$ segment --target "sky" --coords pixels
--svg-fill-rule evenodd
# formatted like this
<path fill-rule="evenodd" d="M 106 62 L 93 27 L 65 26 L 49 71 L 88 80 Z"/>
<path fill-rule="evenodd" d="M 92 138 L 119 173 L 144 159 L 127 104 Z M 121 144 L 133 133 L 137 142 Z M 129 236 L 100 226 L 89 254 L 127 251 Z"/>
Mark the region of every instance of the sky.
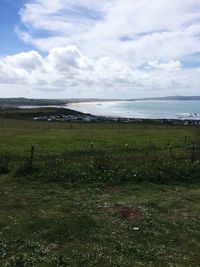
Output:
<path fill-rule="evenodd" d="M 200 0 L 194 0 L 66 0 L 0 0 L 0 97 L 58 98 L 129 98 L 176 95 L 200 95 Z"/>

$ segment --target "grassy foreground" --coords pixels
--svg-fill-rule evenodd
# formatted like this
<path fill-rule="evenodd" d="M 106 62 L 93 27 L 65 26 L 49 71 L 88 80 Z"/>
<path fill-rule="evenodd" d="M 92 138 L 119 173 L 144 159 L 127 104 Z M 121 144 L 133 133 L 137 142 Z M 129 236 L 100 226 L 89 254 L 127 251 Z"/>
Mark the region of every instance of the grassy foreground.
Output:
<path fill-rule="evenodd" d="M 109 124 L 47 123 L 1 118 L 0 123 L 0 226 L 0 266 L 12 267 L 19 266 L 64 266 L 77 267 L 104 266 L 108 267 L 159 266 L 200 266 L 200 174 L 199 151 L 197 147 L 192 152 L 191 143 L 197 145 L 199 141 L 199 130 L 193 127 L 161 125 L 125 124 Z M 33 144 L 35 149 L 32 162 L 30 155 L 30 149 Z"/>

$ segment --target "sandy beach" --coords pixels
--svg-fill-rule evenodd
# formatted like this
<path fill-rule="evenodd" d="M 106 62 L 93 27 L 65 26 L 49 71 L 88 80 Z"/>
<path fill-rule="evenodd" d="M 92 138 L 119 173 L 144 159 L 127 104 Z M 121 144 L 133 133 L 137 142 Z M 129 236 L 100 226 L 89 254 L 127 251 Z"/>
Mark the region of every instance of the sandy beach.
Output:
<path fill-rule="evenodd" d="M 117 110 L 116 112 L 114 108 L 114 107 L 117 103 L 121 103 L 123 101 L 107 101 L 103 102 L 84 102 L 74 103 L 70 103 L 66 105 L 67 108 L 85 113 L 89 113 L 93 115 L 104 116 L 111 116 L 124 117 L 124 115 L 122 114 L 118 114 Z M 128 115 L 127 117 L 129 117 Z"/>

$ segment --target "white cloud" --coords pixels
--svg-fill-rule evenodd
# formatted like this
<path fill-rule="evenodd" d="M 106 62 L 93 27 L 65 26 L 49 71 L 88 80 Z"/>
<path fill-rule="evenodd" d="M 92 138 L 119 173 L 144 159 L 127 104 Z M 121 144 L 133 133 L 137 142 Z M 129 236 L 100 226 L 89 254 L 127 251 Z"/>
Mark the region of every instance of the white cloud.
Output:
<path fill-rule="evenodd" d="M 178 61 L 170 61 L 166 63 L 160 63 L 157 61 L 152 61 L 148 62 L 148 65 L 144 68 L 149 69 L 155 69 L 169 71 L 176 71 L 181 69 L 182 67 L 182 66 L 181 62 L 177 60 Z"/>
<path fill-rule="evenodd" d="M 45 51 L 52 49 L 55 45 L 60 46 L 76 45 L 78 47 L 89 56 L 96 57 L 108 56 L 113 59 L 118 60 L 125 61 L 133 66 L 138 66 L 149 61 L 157 60 L 161 61 L 166 60 L 175 60 L 200 51 L 199 41 L 200 31 L 200 4 L 199 0 L 176 0 L 172 1 L 166 0 L 155 0 L 150 2 L 149 0 L 103 0 L 99 1 L 89 0 L 58 0 L 54 1 L 38 0 L 32 0 L 20 12 L 25 29 L 17 29 L 19 35 L 25 42 L 30 43 Z M 43 32 L 42 38 L 38 36 L 41 32 Z"/>
<path fill-rule="evenodd" d="M 24 53 L 24 52 L 17 54 L 13 56 L 8 56 L 5 58 L 5 62 L 12 65 L 13 67 L 18 68 L 25 69 L 29 69 L 31 70 L 37 68 L 41 68 L 43 64 L 43 60 L 41 55 L 35 51 L 31 51 Z"/>
<path fill-rule="evenodd" d="M 192 68 L 192 60 L 200 51 L 200 0 L 151 0 L 56 0 L 52 1 L 42 0 L 27 0 L 26 4 L 20 11 L 21 25 L 16 26 L 16 33 L 24 42 L 33 45 L 33 51 L 0 58 L 0 85 L 20 84 L 39 92 L 59 92 L 68 97 L 77 97 L 81 96 L 92 97 L 130 97 L 163 94 L 199 94 L 200 82 L 200 68 Z M 184 62 L 190 58 L 189 66 Z"/>
<path fill-rule="evenodd" d="M 23 84 L 34 90 L 48 91 L 63 91 L 70 96 L 77 97 L 77 94 L 85 94 L 92 97 L 98 95 L 102 97 L 105 95 L 116 97 L 116 96 L 125 97 L 134 97 L 140 91 L 147 94 L 155 93 L 159 90 L 175 90 L 181 92 L 185 90 L 197 90 L 200 86 L 199 73 L 200 75 L 200 69 L 194 69 L 190 70 L 184 69 L 179 61 L 171 61 L 163 63 L 156 61 L 148 63 L 148 68 L 138 70 L 131 68 L 127 65 L 113 60 L 107 57 L 96 59 L 89 58 L 85 56 L 74 46 L 55 48 L 51 49 L 46 57 L 35 51 L 26 52 L 6 57 L 0 59 L 0 84 Z"/>

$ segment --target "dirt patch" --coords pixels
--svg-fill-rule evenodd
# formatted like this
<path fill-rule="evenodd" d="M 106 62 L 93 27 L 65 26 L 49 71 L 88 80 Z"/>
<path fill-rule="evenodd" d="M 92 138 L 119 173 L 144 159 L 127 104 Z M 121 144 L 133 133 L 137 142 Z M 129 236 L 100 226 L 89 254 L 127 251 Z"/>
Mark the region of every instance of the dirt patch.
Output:
<path fill-rule="evenodd" d="M 105 193 L 121 193 L 126 191 L 123 187 L 117 186 L 107 186 L 104 190 Z"/>
<path fill-rule="evenodd" d="M 143 219 L 144 215 L 143 211 L 140 208 L 136 207 L 112 207 L 114 208 L 109 208 L 109 210 L 114 212 L 118 214 L 121 217 L 128 220 L 134 221 L 138 221 L 142 219 Z"/>

